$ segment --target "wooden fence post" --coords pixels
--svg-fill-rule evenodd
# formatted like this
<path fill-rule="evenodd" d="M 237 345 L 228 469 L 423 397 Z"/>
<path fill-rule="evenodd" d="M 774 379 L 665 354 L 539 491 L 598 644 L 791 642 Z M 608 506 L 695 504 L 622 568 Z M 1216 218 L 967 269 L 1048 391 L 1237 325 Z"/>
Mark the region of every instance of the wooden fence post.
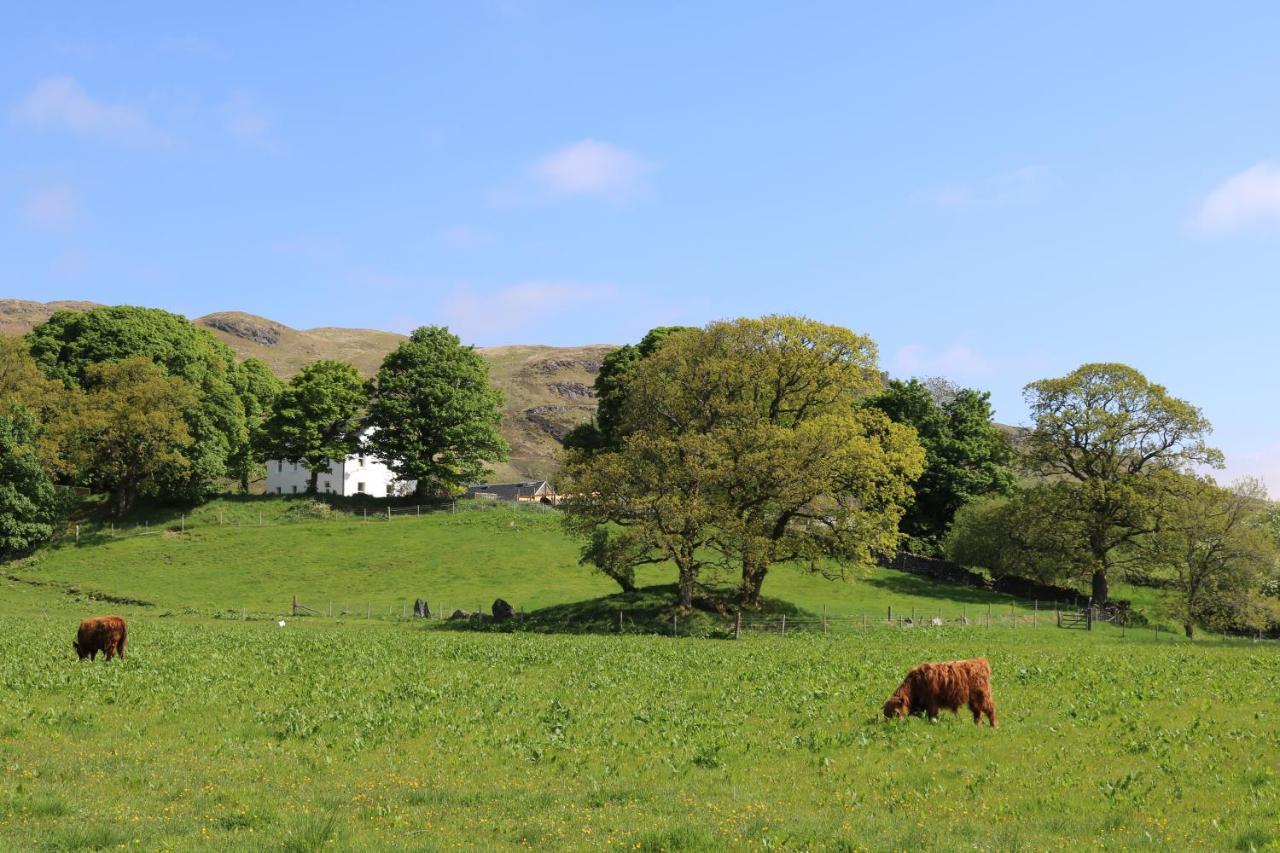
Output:
<path fill-rule="evenodd" d="M 296 617 L 298 607 L 297 602 L 297 598 L 294 594 L 292 605 L 292 615 Z"/>
<path fill-rule="evenodd" d="M 75 528 L 75 539 L 78 544 L 80 535 L 80 525 L 76 523 Z"/>
<path fill-rule="evenodd" d="M 331 599 L 328 604 L 328 616 L 332 619 L 333 611 L 333 604 Z"/>
<path fill-rule="evenodd" d="M 992 608 L 992 604 L 989 602 L 987 615 L 986 620 L 986 627 L 990 629 L 991 622 Z"/>
<path fill-rule="evenodd" d="M 822 620 L 824 634 L 828 632 L 827 611 L 827 606 L 828 605 L 824 604 L 823 617 L 823 622 Z"/>
<path fill-rule="evenodd" d="M 673 636 L 678 637 L 678 612 L 673 614 Z"/>
<path fill-rule="evenodd" d="M 781 622 L 781 632 L 782 636 L 785 636 L 786 630 L 786 614 L 783 612 Z"/>
<path fill-rule="evenodd" d="M 892 605 L 888 605 L 887 614 L 887 622 L 891 625 L 893 620 L 892 611 Z"/>
<path fill-rule="evenodd" d="M 738 610 L 736 614 L 735 623 L 735 640 L 740 639 L 741 625 L 741 610 Z"/>
<path fill-rule="evenodd" d="M 620 609 L 618 612 L 618 632 L 619 634 L 623 633 L 623 611 Z"/>
<path fill-rule="evenodd" d="M 1033 618 L 1033 628 L 1037 627 L 1038 619 L 1038 599 L 1034 601 Z"/>

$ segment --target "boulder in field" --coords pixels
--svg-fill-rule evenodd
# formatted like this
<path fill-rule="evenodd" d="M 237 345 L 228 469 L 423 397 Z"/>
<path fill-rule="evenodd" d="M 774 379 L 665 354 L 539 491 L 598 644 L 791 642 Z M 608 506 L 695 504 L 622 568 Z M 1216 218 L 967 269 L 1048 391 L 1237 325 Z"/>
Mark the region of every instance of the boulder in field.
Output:
<path fill-rule="evenodd" d="M 453 612 L 448 618 L 451 620 L 456 620 L 469 619 L 472 615 L 467 611 L 459 609 Z"/>
<path fill-rule="evenodd" d="M 511 604 L 500 598 L 494 601 L 491 609 L 493 617 L 496 621 L 504 621 L 514 616 L 514 609 Z"/>

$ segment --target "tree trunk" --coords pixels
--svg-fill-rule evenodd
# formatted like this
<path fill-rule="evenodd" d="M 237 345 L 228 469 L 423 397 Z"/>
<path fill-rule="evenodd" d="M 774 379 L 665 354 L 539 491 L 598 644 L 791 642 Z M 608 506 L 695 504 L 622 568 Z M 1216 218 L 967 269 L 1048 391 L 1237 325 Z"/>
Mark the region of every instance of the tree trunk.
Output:
<path fill-rule="evenodd" d="M 1187 639 L 1194 639 L 1194 625 L 1189 622 L 1184 623 L 1184 629 Z"/>
<path fill-rule="evenodd" d="M 742 580 L 740 590 L 740 602 L 745 606 L 756 608 L 759 604 L 760 594 L 764 578 L 767 572 L 767 567 L 744 563 Z"/>
<path fill-rule="evenodd" d="M 308 483 L 306 493 L 310 495 L 316 495 L 318 491 L 318 483 L 319 469 L 311 469 Z"/>
<path fill-rule="evenodd" d="M 1092 575 L 1092 596 L 1094 605 L 1103 605 L 1108 602 L 1109 588 L 1107 573 L 1106 568 L 1095 570 Z"/>
<path fill-rule="evenodd" d="M 679 594 L 679 604 L 681 608 L 688 609 L 692 607 L 693 592 L 695 587 L 695 575 L 693 572 L 681 569 L 678 582 Z"/>

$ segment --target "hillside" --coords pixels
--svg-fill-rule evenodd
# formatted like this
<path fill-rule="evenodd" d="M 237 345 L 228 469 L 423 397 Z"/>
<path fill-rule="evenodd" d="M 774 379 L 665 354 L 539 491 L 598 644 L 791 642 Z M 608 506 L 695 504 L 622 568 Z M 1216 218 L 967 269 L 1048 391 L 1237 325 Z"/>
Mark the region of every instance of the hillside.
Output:
<path fill-rule="evenodd" d="M 610 345 L 563 347 L 514 345 L 478 349 L 490 364 L 492 382 L 506 394 L 503 434 L 512 447 L 510 462 L 494 466 L 494 480 L 517 480 L 548 477 L 555 471 L 560 439 L 573 427 L 589 419 L 596 409 L 591 384 Z M 306 364 L 321 359 L 340 359 L 352 363 L 365 376 L 374 374 L 384 358 L 405 336 L 387 331 L 325 327 L 301 331 L 272 320 L 241 312 L 217 312 L 194 320 L 232 348 L 242 358 L 260 358 L 284 379 L 292 375 Z M 22 335 L 60 309 L 86 310 L 96 303 L 64 301 L 45 303 L 12 299 L 0 300 L 0 335 Z"/>

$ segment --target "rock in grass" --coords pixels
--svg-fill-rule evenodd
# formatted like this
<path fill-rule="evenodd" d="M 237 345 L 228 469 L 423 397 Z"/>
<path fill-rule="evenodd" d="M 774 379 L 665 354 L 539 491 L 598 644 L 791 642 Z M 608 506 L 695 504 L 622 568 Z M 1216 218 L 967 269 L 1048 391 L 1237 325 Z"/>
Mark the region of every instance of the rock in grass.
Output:
<path fill-rule="evenodd" d="M 514 609 L 511 604 L 500 598 L 493 602 L 491 610 L 494 620 L 499 621 L 504 621 L 514 616 Z"/>
<path fill-rule="evenodd" d="M 414 616 L 418 618 L 430 618 L 430 611 L 428 603 L 422 598 L 415 599 L 414 610 Z"/>
<path fill-rule="evenodd" d="M 459 609 L 453 612 L 448 618 L 451 620 L 461 620 L 470 618 L 471 614 L 467 611 Z"/>

